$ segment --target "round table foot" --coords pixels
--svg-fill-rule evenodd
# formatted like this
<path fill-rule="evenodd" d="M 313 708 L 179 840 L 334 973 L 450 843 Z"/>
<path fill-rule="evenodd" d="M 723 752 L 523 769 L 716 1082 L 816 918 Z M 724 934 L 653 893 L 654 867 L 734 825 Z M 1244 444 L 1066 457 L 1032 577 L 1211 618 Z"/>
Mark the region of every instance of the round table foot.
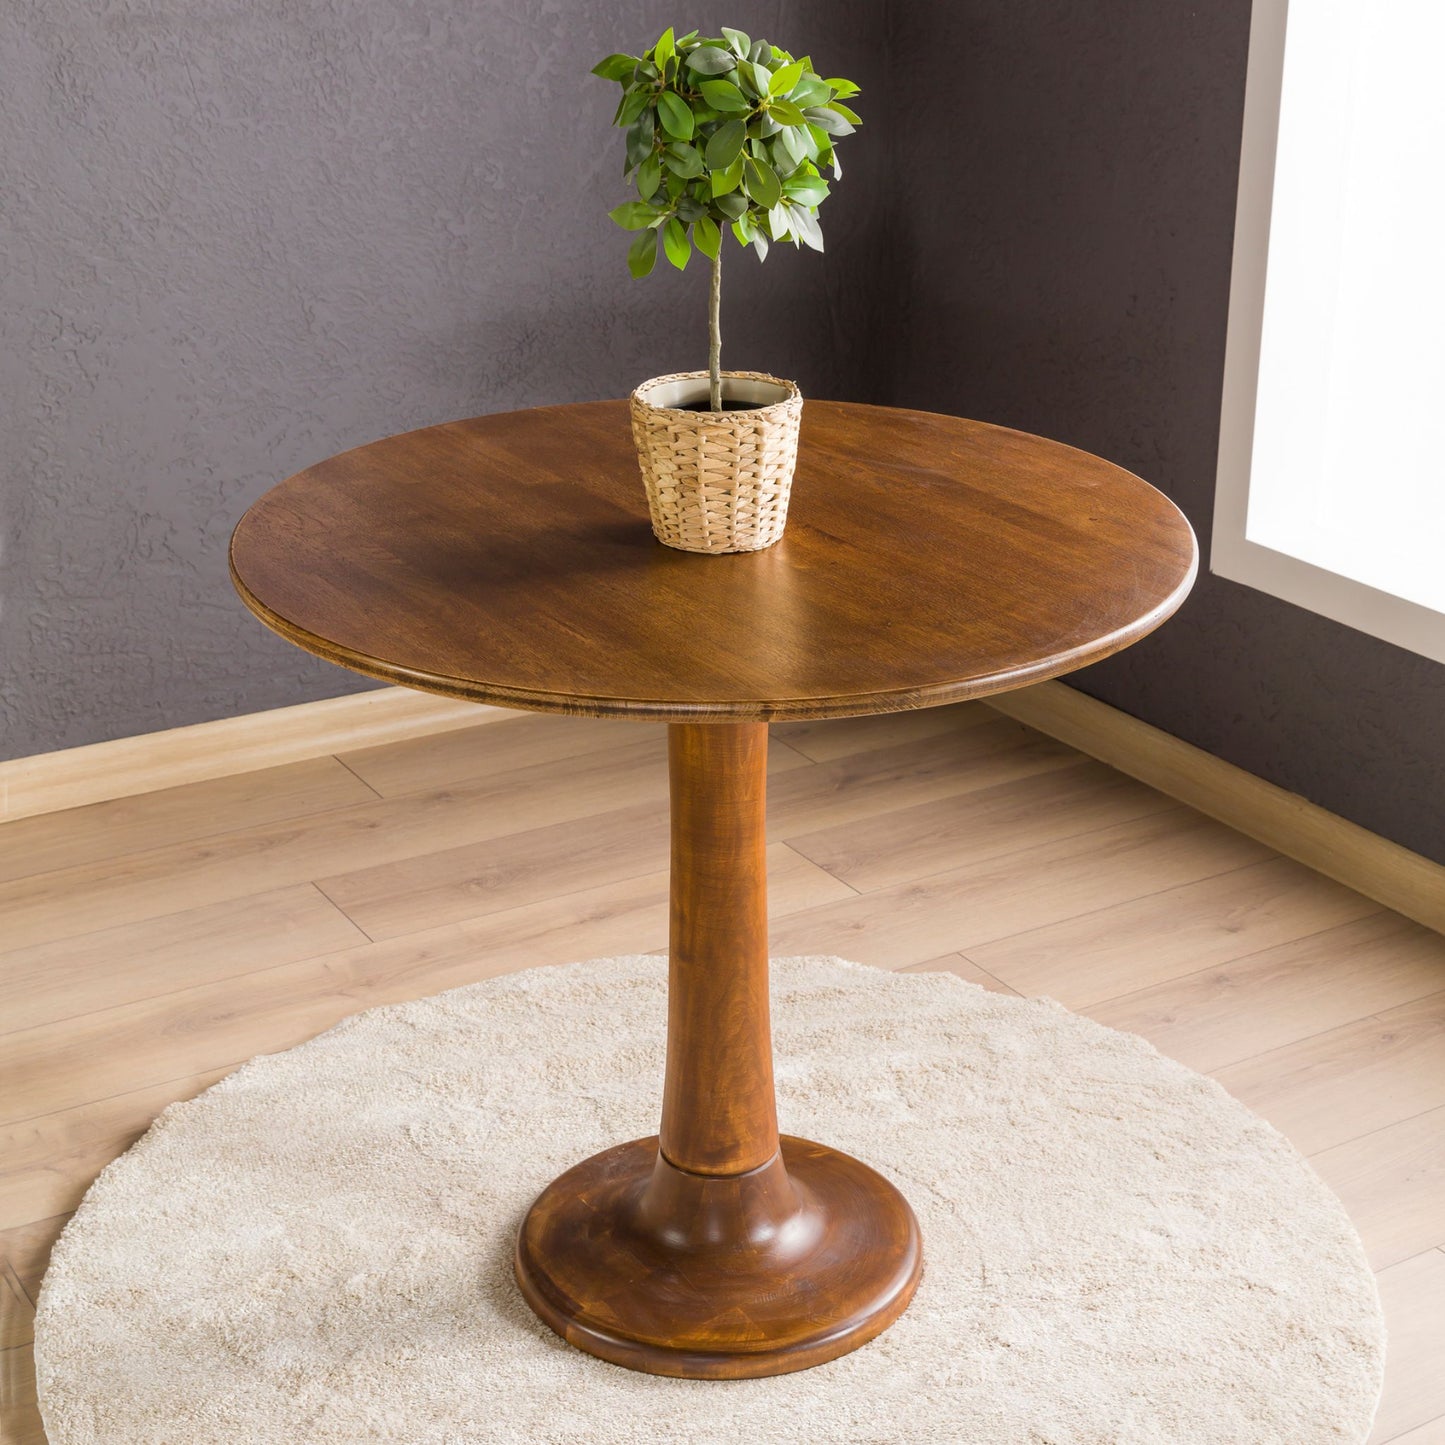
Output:
<path fill-rule="evenodd" d="M 616 1364 L 655 1374 L 695 1378 L 748 1378 L 801 1370 L 849 1352 L 876 1336 L 903 1313 L 916 1288 L 922 1263 L 919 1231 L 909 1204 L 887 1180 L 852 1157 L 809 1141 L 783 1137 L 779 1156 L 747 1174 L 708 1177 L 679 1170 L 661 1156 L 654 1136 L 605 1150 L 561 1175 L 536 1199 L 519 1232 L 514 1271 L 525 1298 L 541 1319 L 572 1345 Z"/>

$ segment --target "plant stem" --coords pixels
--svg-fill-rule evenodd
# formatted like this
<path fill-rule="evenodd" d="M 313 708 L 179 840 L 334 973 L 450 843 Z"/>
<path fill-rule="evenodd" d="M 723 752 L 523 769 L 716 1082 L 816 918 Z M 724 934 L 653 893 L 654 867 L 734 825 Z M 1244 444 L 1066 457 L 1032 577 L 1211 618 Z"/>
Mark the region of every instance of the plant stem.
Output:
<path fill-rule="evenodd" d="M 721 342 L 720 323 L 721 247 L 719 243 L 716 256 L 712 257 L 709 317 L 709 405 L 712 412 L 722 411 L 720 361 Z"/>

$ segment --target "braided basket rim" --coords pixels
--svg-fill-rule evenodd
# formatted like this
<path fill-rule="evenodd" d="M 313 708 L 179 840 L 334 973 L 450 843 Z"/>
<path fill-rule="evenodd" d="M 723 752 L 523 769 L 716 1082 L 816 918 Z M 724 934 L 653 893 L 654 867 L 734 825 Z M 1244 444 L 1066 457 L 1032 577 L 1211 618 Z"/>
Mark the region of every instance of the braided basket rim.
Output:
<path fill-rule="evenodd" d="M 726 371 L 719 373 L 723 379 L 736 379 L 769 383 L 785 389 L 787 394 L 775 402 L 731 412 L 698 411 L 686 408 L 660 406 L 646 399 L 643 390 L 669 382 L 707 380 L 710 373 L 703 370 L 665 374 L 647 379 L 634 388 L 630 395 L 630 401 L 635 406 L 663 416 L 675 417 L 687 422 L 709 421 L 715 425 L 721 418 L 762 417 L 801 402 L 802 394 L 796 382 L 759 371 Z"/>

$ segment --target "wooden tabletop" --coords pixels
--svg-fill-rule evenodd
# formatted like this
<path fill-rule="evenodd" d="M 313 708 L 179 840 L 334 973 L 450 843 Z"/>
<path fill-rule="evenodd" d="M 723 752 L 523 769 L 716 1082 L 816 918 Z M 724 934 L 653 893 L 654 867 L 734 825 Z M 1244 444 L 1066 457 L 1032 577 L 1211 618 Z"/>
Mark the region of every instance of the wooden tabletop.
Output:
<path fill-rule="evenodd" d="M 232 537 L 232 575 L 243 600 L 267 625 L 301 647 L 360 673 L 428 691 L 538 711 L 682 721 L 828 717 L 890 712 L 994 693 L 1067 672 L 1123 648 L 1166 620 L 1190 590 L 1198 556 L 1189 523 L 1164 495 L 1122 468 L 1056 442 L 951 416 L 808 399 L 786 536 L 773 549 L 716 557 L 672 551 L 653 540 L 624 401 L 602 401 L 485 416 L 395 436 L 322 461 L 269 491 L 245 514 Z"/>

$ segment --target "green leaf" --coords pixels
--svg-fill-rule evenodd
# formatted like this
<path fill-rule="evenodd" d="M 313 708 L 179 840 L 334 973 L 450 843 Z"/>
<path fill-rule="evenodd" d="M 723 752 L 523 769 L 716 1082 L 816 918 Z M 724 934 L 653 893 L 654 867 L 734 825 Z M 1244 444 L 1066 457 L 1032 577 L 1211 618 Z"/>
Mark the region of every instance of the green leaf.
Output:
<path fill-rule="evenodd" d="M 860 87 L 850 80 L 839 78 L 830 78 L 825 81 L 837 98 L 845 99 L 860 93 Z"/>
<path fill-rule="evenodd" d="M 673 216 L 662 229 L 663 246 L 667 258 L 672 265 L 680 271 L 684 270 L 692 250 L 692 246 L 687 237 L 687 229 L 681 221 Z"/>
<path fill-rule="evenodd" d="M 765 261 L 769 250 L 769 242 L 761 228 L 754 228 L 751 240 L 760 261 Z"/>
<path fill-rule="evenodd" d="M 760 97 L 769 94 L 772 76 L 768 67 L 755 59 L 752 63 L 752 71 Z"/>
<path fill-rule="evenodd" d="M 806 119 L 818 128 L 830 135 L 842 137 L 854 133 L 854 127 L 842 116 L 830 107 L 810 107 L 804 113 Z"/>
<path fill-rule="evenodd" d="M 784 161 L 786 174 L 791 174 L 808 159 L 808 151 L 804 137 L 805 129 L 788 127 L 784 129 L 779 135 L 774 145 L 774 158 L 781 156 Z"/>
<path fill-rule="evenodd" d="M 770 96 L 784 96 L 802 79 L 806 68 L 802 62 L 794 62 L 783 67 L 773 74 L 767 85 Z"/>
<path fill-rule="evenodd" d="M 686 58 L 687 63 L 696 73 L 708 75 L 718 75 L 733 69 L 736 63 L 736 57 L 729 51 L 716 46 L 704 44 L 688 54 Z"/>
<path fill-rule="evenodd" d="M 649 94 L 646 89 L 640 88 L 626 94 L 616 123 L 624 127 L 632 125 L 648 108 Z"/>
<path fill-rule="evenodd" d="M 741 218 L 730 223 L 730 228 L 740 246 L 746 247 L 750 243 L 751 233 L 749 223 L 746 218 Z"/>
<path fill-rule="evenodd" d="M 856 126 L 862 124 L 861 118 L 848 107 L 835 101 L 828 104 L 826 108 L 835 111 Z"/>
<path fill-rule="evenodd" d="M 722 124 L 707 142 L 705 153 L 705 163 L 710 170 L 727 169 L 741 153 L 746 136 L 746 125 L 741 119 L 733 119 Z"/>
<path fill-rule="evenodd" d="M 641 230 L 651 225 L 657 214 L 654 208 L 641 202 L 626 202 L 610 211 L 609 216 L 615 223 L 629 231 Z"/>
<path fill-rule="evenodd" d="M 610 55 L 593 67 L 591 73 L 607 80 L 617 81 L 625 84 L 632 76 L 637 64 L 637 57 L 618 53 Z"/>
<path fill-rule="evenodd" d="M 789 99 L 800 108 L 827 103 L 832 99 L 832 93 L 827 84 L 815 76 L 807 76 L 802 82 L 793 88 L 789 95 Z"/>
<path fill-rule="evenodd" d="M 744 32 L 730 27 L 722 26 L 722 33 L 738 58 L 746 58 L 751 46 L 751 38 Z"/>
<path fill-rule="evenodd" d="M 820 253 L 824 251 L 823 235 L 818 221 L 804 205 L 792 205 L 790 209 L 790 218 L 794 235 L 810 248 Z"/>
<path fill-rule="evenodd" d="M 650 202 L 661 183 L 661 159 L 655 154 L 651 154 L 643 161 L 638 169 L 636 181 L 638 192 L 642 200 Z"/>
<path fill-rule="evenodd" d="M 752 103 L 735 84 L 727 80 L 710 80 L 701 82 L 699 88 L 703 96 L 714 109 L 721 112 L 748 112 L 753 108 Z"/>
<path fill-rule="evenodd" d="M 749 51 L 749 60 L 755 64 L 761 62 L 766 63 L 772 57 L 773 47 L 765 40 L 760 38 L 754 42 Z"/>
<path fill-rule="evenodd" d="M 684 141 L 691 139 L 695 130 L 692 112 L 681 97 L 670 91 L 664 91 L 658 97 L 657 109 L 663 130 L 675 140 Z"/>
<path fill-rule="evenodd" d="M 651 152 L 654 140 L 654 128 L 652 112 L 646 110 L 628 130 L 626 136 L 626 165 L 629 170 L 641 164 Z"/>
<path fill-rule="evenodd" d="M 820 176 L 814 175 L 806 175 L 785 181 L 783 189 L 786 196 L 809 206 L 815 206 L 821 203 L 829 193 L 828 183 Z"/>
<path fill-rule="evenodd" d="M 714 207 L 725 216 L 735 220 L 747 214 L 749 207 L 748 198 L 739 191 L 735 190 L 714 198 L 713 203 Z"/>
<path fill-rule="evenodd" d="M 667 61 L 675 56 L 675 40 L 673 27 L 668 27 L 653 48 L 652 55 L 654 61 L 661 71 Z"/>
<path fill-rule="evenodd" d="M 687 179 L 702 175 L 704 171 L 703 161 L 694 146 L 679 141 L 668 147 L 662 158 L 664 163 L 674 174 Z"/>
<path fill-rule="evenodd" d="M 767 163 L 748 157 L 744 159 L 743 186 L 748 195 L 759 205 L 767 209 L 777 204 L 782 194 L 781 185 L 776 173 Z"/>
<path fill-rule="evenodd" d="M 806 123 L 806 119 L 802 111 L 793 103 L 785 99 L 773 99 L 769 105 L 768 114 L 776 121 L 780 122 L 785 126 L 799 126 Z"/>
<path fill-rule="evenodd" d="M 781 202 L 769 209 L 767 217 L 768 230 L 772 238 L 779 241 L 787 239 L 791 230 L 791 224 L 790 215 L 786 207 Z"/>
<path fill-rule="evenodd" d="M 649 229 L 640 233 L 629 247 L 627 260 L 630 272 L 634 278 L 642 278 L 650 273 L 655 265 L 657 245 L 657 230 Z"/>
<path fill-rule="evenodd" d="M 743 167 L 742 157 L 738 156 L 727 168 L 712 171 L 710 177 L 711 195 L 715 198 L 737 190 L 741 183 Z"/>
<path fill-rule="evenodd" d="M 716 258 L 721 244 L 721 231 L 711 216 L 704 215 L 693 224 L 693 237 L 698 250 L 710 258 Z"/>

